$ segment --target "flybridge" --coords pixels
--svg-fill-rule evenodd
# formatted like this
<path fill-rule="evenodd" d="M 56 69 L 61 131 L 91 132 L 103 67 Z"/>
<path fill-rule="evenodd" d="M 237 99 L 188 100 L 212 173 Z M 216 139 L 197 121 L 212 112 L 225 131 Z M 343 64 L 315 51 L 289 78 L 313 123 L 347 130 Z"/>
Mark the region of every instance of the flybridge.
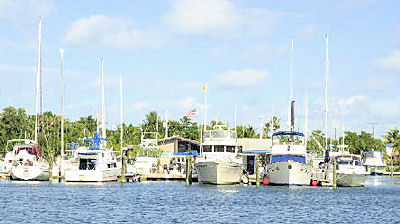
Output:
<path fill-rule="evenodd" d="M 92 138 L 86 138 L 83 140 L 88 141 L 93 141 L 92 147 L 91 145 L 89 148 L 89 150 L 100 150 L 100 147 L 101 141 L 108 141 L 108 139 L 107 138 L 103 138 L 99 137 L 99 133 L 97 132 L 96 132 L 94 137 Z"/>

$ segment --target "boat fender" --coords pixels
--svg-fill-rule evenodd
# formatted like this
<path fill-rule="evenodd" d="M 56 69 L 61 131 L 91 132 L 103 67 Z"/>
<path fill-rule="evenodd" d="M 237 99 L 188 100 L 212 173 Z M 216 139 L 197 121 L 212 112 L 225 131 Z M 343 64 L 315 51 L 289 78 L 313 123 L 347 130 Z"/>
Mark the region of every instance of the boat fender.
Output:
<path fill-rule="evenodd" d="M 312 181 L 312 186 L 315 186 L 313 187 L 317 186 L 318 182 L 315 180 Z"/>
<path fill-rule="evenodd" d="M 265 175 L 263 178 L 263 185 L 268 185 L 269 184 L 269 180 Z"/>
<path fill-rule="evenodd" d="M 242 180 L 244 184 L 248 184 L 249 183 L 249 179 L 247 175 L 244 175 L 243 180 Z"/>

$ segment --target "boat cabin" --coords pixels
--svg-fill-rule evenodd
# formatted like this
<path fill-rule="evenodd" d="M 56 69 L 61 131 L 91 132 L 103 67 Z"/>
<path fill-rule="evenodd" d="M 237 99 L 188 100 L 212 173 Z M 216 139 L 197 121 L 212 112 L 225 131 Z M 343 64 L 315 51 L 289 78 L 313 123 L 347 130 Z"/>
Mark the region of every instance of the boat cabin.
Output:
<path fill-rule="evenodd" d="M 203 138 L 204 140 L 200 148 L 201 153 L 238 153 L 240 150 L 238 146 L 237 139 L 237 133 L 236 131 L 228 130 L 224 130 L 220 128 L 216 130 L 207 130 L 203 132 Z"/>

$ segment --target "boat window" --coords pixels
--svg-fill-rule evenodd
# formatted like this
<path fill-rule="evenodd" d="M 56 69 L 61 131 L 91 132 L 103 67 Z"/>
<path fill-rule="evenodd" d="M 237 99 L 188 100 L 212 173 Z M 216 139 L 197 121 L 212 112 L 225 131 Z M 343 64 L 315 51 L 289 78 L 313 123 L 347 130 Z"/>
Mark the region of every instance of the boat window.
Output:
<path fill-rule="evenodd" d="M 235 151 L 235 146 L 226 146 L 226 152 L 234 153 Z"/>
<path fill-rule="evenodd" d="M 211 152 L 212 151 L 212 147 L 208 145 L 204 146 L 203 147 L 203 152 Z"/>
<path fill-rule="evenodd" d="M 224 146 L 222 145 L 215 145 L 214 148 L 214 152 L 224 152 Z"/>
<path fill-rule="evenodd" d="M 102 157 L 104 158 L 104 153 L 102 153 Z"/>
<path fill-rule="evenodd" d="M 109 164 L 107 164 L 108 168 L 111 168 L 111 165 Z"/>

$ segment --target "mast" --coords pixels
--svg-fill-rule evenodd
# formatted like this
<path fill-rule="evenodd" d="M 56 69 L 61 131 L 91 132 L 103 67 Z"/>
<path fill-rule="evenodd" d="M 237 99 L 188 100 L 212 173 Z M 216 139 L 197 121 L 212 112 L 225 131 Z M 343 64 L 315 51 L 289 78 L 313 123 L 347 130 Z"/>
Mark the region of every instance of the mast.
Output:
<path fill-rule="evenodd" d="M 168 138 L 168 110 L 166 110 L 165 113 L 165 120 L 166 118 L 165 125 L 165 134 L 164 139 Z"/>
<path fill-rule="evenodd" d="M 62 165 L 64 157 L 64 75 L 63 66 L 64 50 L 62 49 L 60 49 L 61 65 L 60 66 L 61 73 L 60 71 L 61 79 L 61 165 L 60 167 L 62 172 Z"/>
<path fill-rule="evenodd" d="M 120 123 L 121 127 L 120 138 L 121 154 L 122 156 L 123 139 L 123 91 L 122 86 L 123 88 L 122 83 L 122 76 L 120 76 Z"/>
<path fill-rule="evenodd" d="M 237 131 L 237 108 L 235 104 L 234 113 L 234 119 L 235 131 Z"/>
<path fill-rule="evenodd" d="M 325 150 L 328 150 L 328 81 L 329 67 L 328 48 L 328 36 L 326 33 L 326 50 L 325 61 L 326 65 L 325 72 L 325 105 L 324 109 L 325 115 Z"/>
<path fill-rule="evenodd" d="M 308 97 L 306 94 L 305 101 L 305 146 L 307 150 L 308 136 Z"/>
<path fill-rule="evenodd" d="M 101 59 L 101 81 L 102 99 L 102 107 L 101 120 L 102 138 L 106 138 L 106 133 L 105 116 L 105 98 L 104 81 L 103 64 L 103 56 Z"/>
<path fill-rule="evenodd" d="M 295 40 L 291 39 L 291 44 L 290 61 L 290 99 L 293 100 L 293 55 L 294 41 Z"/>
<path fill-rule="evenodd" d="M 293 100 L 291 100 L 291 105 L 290 116 L 291 114 L 290 119 L 290 129 L 293 133 L 294 129 L 294 115 L 295 117 L 294 113 L 295 101 Z"/>
<path fill-rule="evenodd" d="M 263 118 L 264 120 L 263 116 L 260 116 L 260 139 L 264 138 L 263 137 Z"/>
<path fill-rule="evenodd" d="M 38 53 L 37 70 L 37 74 L 36 93 L 36 108 L 35 127 L 35 142 L 37 145 L 38 139 L 38 120 L 39 116 L 42 112 L 42 95 L 41 97 L 42 91 L 42 79 L 41 74 L 42 76 L 41 65 L 41 26 L 42 22 L 40 17 L 39 19 L 38 32 Z"/>

